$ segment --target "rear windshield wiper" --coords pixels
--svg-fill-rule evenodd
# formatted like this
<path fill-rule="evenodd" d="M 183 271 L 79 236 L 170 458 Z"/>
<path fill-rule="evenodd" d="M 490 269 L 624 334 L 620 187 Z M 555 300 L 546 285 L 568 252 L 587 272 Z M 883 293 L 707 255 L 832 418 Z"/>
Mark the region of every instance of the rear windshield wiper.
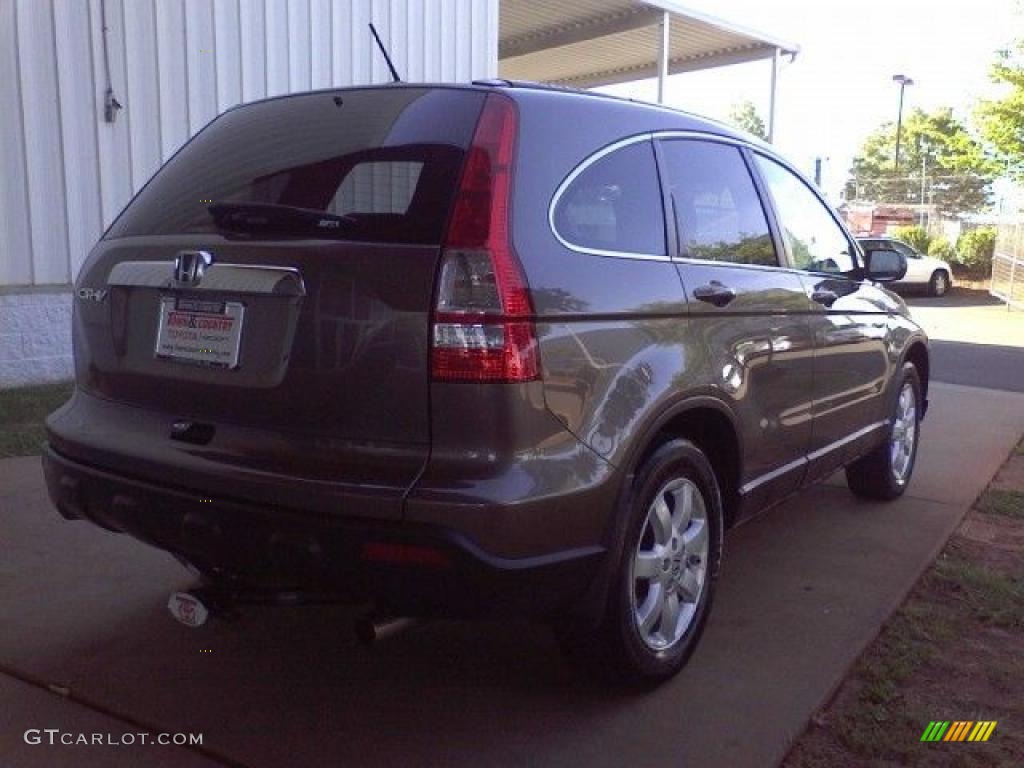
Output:
<path fill-rule="evenodd" d="M 309 234 L 314 233 L 318 236 L 328 236 L 353 225 L 357 221 L 351 216 L 334 214 L 325 211 L 281 204 L 252 202 L 237 203 L 229 202 L 217 202 L 207 207 L 218 229 L 240 232 L 271 231 L 292 234 Z"/>

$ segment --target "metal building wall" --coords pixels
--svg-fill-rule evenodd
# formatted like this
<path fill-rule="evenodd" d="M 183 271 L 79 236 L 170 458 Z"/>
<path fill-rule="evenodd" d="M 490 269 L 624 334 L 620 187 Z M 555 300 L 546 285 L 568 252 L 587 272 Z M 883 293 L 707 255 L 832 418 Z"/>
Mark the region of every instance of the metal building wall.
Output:
<path fill-rule="evenodd" d="M 185 140 L 223 110 L 239 102 L 313 88 L 387 82 L 387 66 L 373 44 L 366 23 L 374 21 L 404 81 L 460 81 L 497 76 L 498 0 L 0 0 L 0 322 L 0 383 L 41 378 L 39 374 L 4 375 L 4 362 L 47 351 L 66 359 L 59 339 L 39 340 L 13 337 L 13 328 L 49 322 L 56 337 L 67 313 L 67 298 L 31 298 L 72 282 L 91 245 L 140 186 Z M 102 29 L 106 17 L 110 74 L 114 95 L 124 106 L 113 123 L 104 122 L 105 74 Z M 42 378 L 53 378 L 64 363 L 50 365 Z M 40 306 L 33 321 L 27 307 Z"/>

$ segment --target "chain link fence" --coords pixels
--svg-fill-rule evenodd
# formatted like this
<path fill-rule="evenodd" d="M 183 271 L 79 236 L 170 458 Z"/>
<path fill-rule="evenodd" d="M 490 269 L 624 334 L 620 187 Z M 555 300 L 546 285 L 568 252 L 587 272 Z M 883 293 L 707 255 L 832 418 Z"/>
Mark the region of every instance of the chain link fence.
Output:
<path fill-rule="evenodd" d="M 994 254 L 992 264 L 992 271 L 989 292 L 1013 307 L 1024 309 L 1024 221 L 1002 222 L 998 227 Z"/>

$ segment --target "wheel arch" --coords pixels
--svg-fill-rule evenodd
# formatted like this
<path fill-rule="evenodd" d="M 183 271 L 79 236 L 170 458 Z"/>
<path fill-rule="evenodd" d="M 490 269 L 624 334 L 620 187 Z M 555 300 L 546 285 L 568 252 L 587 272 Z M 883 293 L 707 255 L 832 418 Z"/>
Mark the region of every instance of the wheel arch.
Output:
<path fill-rule="evenodd" d="M 650 435 L 635 467 L 639 467 L 649 454 L 669 440 L 679 438 L 686 439 L 698 446 L 707 456 L 716 475 L 721 493 L 725 527 L 729 527 L 734 519 L 738 509 L 742 470 L 742 458 L 741 437 L 732 414 L 724 404 L 713 398 L 700 398 L 695 402 L 685 402 L 659 420 L 657 429 Z"/>
<path fill-rule="evenodd" d="M 904 361 L 913 364 L 917 370 L 921 381 L 922 397 L 927 408 L 930 374 L 930 356 L 926 343 L 920 339 L 916 339 L 909 344 L 903 357 Z"/>
<path fill-rule="evenodd" d="M 659 446 L 672 439 L 688 439 L 704 451 L 712 465 L 721 490 L 724 528 L 728 529 L 739 509 L 739 487 L 742 474 L 742 437 L 736 418 L 726 403 L 716 397 L 708 395 L 692 395 L 666 407 L 641 431 L 625 461 L 621 463 L 622 479 L 610 526 L 605 538 L 607 555 L 602 568 L 580 605 L 580 615 L 587 619 L 597 619 L 601 616 L 608 597 L 612 577 L 619 564 L 628 516 L 622 512 L 628 508 L 636 474 L 643 463 Z"/>

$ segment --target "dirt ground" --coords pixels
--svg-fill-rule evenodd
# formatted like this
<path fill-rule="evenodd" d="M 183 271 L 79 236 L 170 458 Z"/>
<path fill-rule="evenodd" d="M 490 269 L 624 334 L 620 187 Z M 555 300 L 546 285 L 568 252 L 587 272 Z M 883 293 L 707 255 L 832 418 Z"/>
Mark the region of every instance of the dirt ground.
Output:
<path fill-rule="evenodd" d="M 817 714 L 782 764 L 788 768 L 820 768 L 836 766 L 946 766 L 958 768 L 1024 765 L 1024 498 L 1024 447 L 1022 443 L 974 506 L 933 565 L 852 670 L 829 704 Z M 998 721 L 987 743 L 921 742 L 921 736 L 931 721 Z"/>

